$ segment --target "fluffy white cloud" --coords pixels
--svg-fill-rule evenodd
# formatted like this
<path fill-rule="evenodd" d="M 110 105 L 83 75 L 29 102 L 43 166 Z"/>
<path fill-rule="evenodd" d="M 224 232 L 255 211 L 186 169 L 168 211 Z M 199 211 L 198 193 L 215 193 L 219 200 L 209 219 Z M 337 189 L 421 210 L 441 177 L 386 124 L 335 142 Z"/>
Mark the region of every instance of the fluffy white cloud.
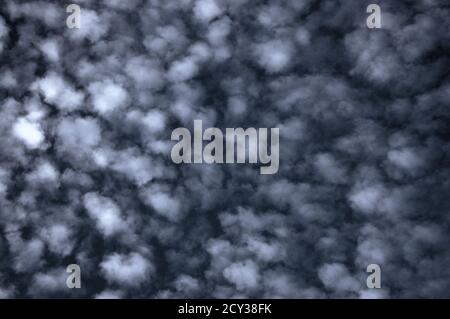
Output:
<path fill-rule="evenodd" d="M 118 254 L 116 253 L 105 257 L 103 261 L 100 264 L 102 272 L 107 280 L 111 282 L 127 286 L 138 286 L 149 280 L 153 270 L 153 266 L 148 259 L 137 253 L 133 252 L 129 254 Z"/>
<path fill-rule="evenodd" d="M 52 40 L 48 40 L 42 41 L 39 47 L 46 57 L 50 62 L 58 62 L 60 58 L 60 50 L 59 45 L 57 40 L 51 39 Z M 65 102 L 71 103 L 74 101 L 69 100 Z"/>
<path fill-rule="evenodd" d="M 422 167 L 426 164 L 424 159 L 418 150 L 407 148 L 397 150 L 393 150 L 389 151 L 387 156 L 389 162 L 400 168 L 406 171 L 414 171 Z"/>
<path fill-rule="evenodd" d="M 92 97 L 92 103 L 95 111 L 103 115 L 107 114 L 125 106 L 127 102 L 128 98 L 128 94 L 126 90 L 119 85 L 109 80 L 104 80 L 106 81 L 91 83 L 88 89 Z"/>
<path fill-rule="evenodd" d="M 344 183 L 347 179 L 345 168 L 342 167 L 331 154 L 317 154 L 314 164 L 319 174 L 328 182 L 335 184 Z"/>
<path fill-rule="evenodd" d="M 159 66 L 157 62 L 145 59 L 144 57 L 134 57 L 128 61 L 125 67 L 125 70 L 127 73 L 134 81 L 139 87 L 151 89 L 160 89 L 164 83 L 164 77 L 165 75 Z"/>
<path fill-rule="evenodd" d="M 59 138 L 64 146 L 68 148 L 78 149 L 81 147 L 82 149 L 91 148 L 95 146 L 100 142 L 101 136 L 101 130 L 97 120 L 90 118 L 64 118 L 59 124 L 57 128 L 57 133 Z"/>
<path fill-rule="evenodd" d="M 188 80 L 195 76 L 199 70 L 198 66 L 192 58 L 184 58 L 184 59 L 176 61 L 172 64 L 170 68 L 168 73 L 168 77 L 171 81 L 176 82 L 180 82 Z"/>
<path fill-rule="evenodd" d="M 96 222 L 96 226 L 99 230 L 102 233 L 106 236 L 110 236 L 125 229 L 127 225 L 122 217 L 120 209 L 114 201 L 106 197 L 99 195 L 95 193 L 86 193 L 83 198 L 83 203 L 90 217 Z"/>
<path fill-rule="evenodd" d="M 165 113 L 162 112 L 157 110 L 151 110 L 142 118 L 142 122 L 148 130 L 149 132 L 154 133 L 162 132 L 165 129 L 166 125 L 166 118 Z"/>
<path fill-rule="evenodd" d="M 175 198 L 164 192 L 159 191 L 152 188 L 148 188 L 141 193 L 141 196 L 144 202 L 149 205 L 159 214 L 165 217 L 171 221 L 178 221 L 181 217 L 181 204 L 177 198 Z"/>
<path fill-rule="evenodd" d="M 382 200 L 387 194 L 387 190 L 381 185 L 372 185 L 374 186 L 369 186 L 355 191 L 354 193 L 350 195 L 349 199 L 352 207 L 364 213 L 372 213 L 377 212 L 380 206 Z"/>
<path fill-rule="evenodd" d="M 54 104 L 62 111 L 72 111 L 81 107 L 84 99 L 84 94 L 75 90 L 75 89 L 58 74 L 54 72 L 50 72 L 47 76 L 37 82 L 36 85 L 44 97 L 44 99 L 47 103 Z M 57 48 L 53 47 L 51 43 L 45 43 L 43 48 L 47 54 L 51 59 L 57 59 Z"/>
<path fill-rule="evenodd" d="M 160 172 L 156 169 L 157 165 L 156 165 L 150 161 L 149 157 L 135 154 L 132 150 L 130 151 L 122 152 L 118 154 L 116 160 L 112 165 L 112 169 L 123 174 L 129 178 L 134 183 L 139 186 L 143 186 L 157 176 L 160 176 Z"/>
<path fill-rule="evenodd" d="M 257 265 L 251 260 L 246 260 L 246 261 L 234 263 L 227 267 L 223 271 L 223 275 L 229 282 L 234 284 L 238 290 L 254 289 L 258 287 L 260 279 L 259 269 Z"/>
<path fill-rule="evenodd" d="M 221 14 L 222 14 L 222 10 L 218 3 L 214 0 L 197 0 L 194 7 L 194 13 L 195 17 L 201 21 L 208 22 Z"/>
<path fill-rule="evenodd" d="M 280 72 L 288 66 L 291 60 L 292 56 L 292 49 L 291 44 L 287 42 L 279 40 L 274 40 L 258 45 L 255 49 L 255 54 L 258 58 L 259 64 L 270 73 Z"/>
<path fill-rule="evenodd" d="M 43 131 L 39 123 L 35 123 L 30 121 L 25 118 L 19 118 L 13 126 L 13 132 L 14 136 L 21 140 L 28 148 L 33 149 L 39 148 L 45 140 L 45 136 Z"/>

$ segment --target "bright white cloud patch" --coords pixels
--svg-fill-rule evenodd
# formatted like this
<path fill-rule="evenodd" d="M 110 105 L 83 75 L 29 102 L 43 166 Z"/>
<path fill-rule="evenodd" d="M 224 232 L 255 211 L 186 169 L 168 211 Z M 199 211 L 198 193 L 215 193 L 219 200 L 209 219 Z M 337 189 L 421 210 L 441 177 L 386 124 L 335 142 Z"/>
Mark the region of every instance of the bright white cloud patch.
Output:
<path fill-rule="evenodd" d="M 96 223 L 97 228 L 106 236 L 110 236 L 116 233 L 125 229 L 126 225 L 121 213 L 120 209 L 114 201 L 106 197 L 99 195 L 95 193 L 89 193 L 84 195 L 83 200 L 84 205 L 89 215 Z"/>
<path fill-rule="evenodd" d="M 258 286 L 260 278 L 258 266 L 251 260 L 249 260 L 242 262 L 234 263 L 223 270 L 223 275 L 227 280 L 235 285 L 237 289 L 241 290 L 252 289 L 256 288 Z"/>
<path fill-rule="evenodd" d="M 117 254 L 117 253 L 107 256 L 100 264 L 102 272 L 107 280 L 111 282 L 127 286 L 138 286 L 149 280 L 153 270 L 153 265 L 145 258 L 141 255 L 135 252 L 128 254 Z"/>
<path fill-rule="evenodd" d="M 95 111 L 103 115 L 107 114 L 125 106 L 128 98 L 128 94 L 126 90 L 119 85 L 109 80 L 106 80 L 101 82 L 97 82 L 90 84 L 88 89 L 92 97 L 92 103 Z"/>
<path fill-rule="evenodd" d="M 58 43 L 56 40 L 46 40 L 41 43 L 40 46 L 41 51 L 43 52 L 48 60 L 52 62 L 58 62 L 60 58 L 60 51 Z M 67 101 L 70 102 L 72 101 Z"/>
<path fill-rule="evenodd" d="M 194 60 L 190 58 L 185 58 L 185 59 L 177 61 L 174 62 L 170 68 L 168 73 L 168 77 L 171 81 L 176 82 L 180 82 L 188 80 L 195 76 L 198 72 L 198 67 Z"/>
<path fill-rule="evenodd" d="M 74 88 L 57 73 L 51 72 L 45 77 L 37 82 L 37 86 L 44 97 L 44 99 L 47 103 L 54 104 L 61 110 L 66 111 L 72 111 L 81 107 L 84 99 L 84 94 L 75 90 Z M 46 43 L 44 48 L 51 59 L 57 59 L 57 53 L 56 48 L 52 48 L 52 43 Z"/>
<path fill-rule="evenodd" d="M 386 195 L 386 190 L 382 186 L 376 185 L 374 186 L 370 186 L 359 190 L 350 195 L 350 200 L 352 207 L 364 213 L 371 213 L 376 212 L 382 200 Z"/>
<path fill-rule="evenodd" d="M 291 60 L 292 56 L 292 48 L 290 44 L 280 40 L 274 40 L 262 44 L 257 46 L 255 50 L 255 53 L 258 58 L 259 64 L 270 73 L 280 72 L 288 66 Z"/>
<path fill-rule="evenodd" d="M 19 118 L 13 126 L 13 132 L 14 136 L 21 140 L 27 147 L 31 149 L 35 149 L 39 147 L 44 142 L 45 138 L 44 133 L 41 127 L 38 123 L 34 123 L 24 118 Z"/>
<path fill-rule="evenodd" d="M 181 216 L 181 203 L 175 198 L 166 193 L 157 191 L 150 188 L 142 192 L 142 197 L 145 203 L 149 205 L 159 214 L 163 216 L 172 221 L 178 221 Z"/>
<path fill-rule="evenodd" d="M 194 7 L 194 14 L 196 18 L 202 21 L 207 22 L 218 16 L 222 13 L 222 10 L 218 4 L 215 0 L 197 0 Z"/>
<path fill-rule="evenodd" d="M 424 166 L 425 162 L 420 153 L 413 149 L 409 149 L 405 148 L 405 149 L 389 151 L 388 156 L 388 160 L 395 165 L 400 168 L 406 171 L 414 171 Z"/>
<path fill-rule="evenodd" d="M 165 129 L 166 123 L 166 117 L 164 113 L 160 111 L 156 110 L 152 110 L 147 113 L 142 120 L 142 122 L 149 131 L 153 133 L 161 132 Z"/>
<path fill-rule="evenodd" d="M 131 152 L 122 152 L 118 154 L 116 161 L 113 163 L 112 167 L 114 170 L 123 174 L 130 180 L 140 187 L 144 185 L 155 177 L 161 175 L 154 168 L 155 165 L 153 165 L 148 157 L 144 156 L 136 155 Z"/>

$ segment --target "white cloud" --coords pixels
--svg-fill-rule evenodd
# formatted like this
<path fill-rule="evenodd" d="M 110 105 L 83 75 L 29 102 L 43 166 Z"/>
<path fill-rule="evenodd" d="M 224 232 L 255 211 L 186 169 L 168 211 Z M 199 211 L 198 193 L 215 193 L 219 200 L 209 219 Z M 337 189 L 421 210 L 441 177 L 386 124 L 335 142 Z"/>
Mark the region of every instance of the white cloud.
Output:
<path fill-rule="evenodd" d="M 142 120 L 142 122 L 145 126 L 150 132 L 155 133 L 161 132 L 165 129 L 166 123 L 166 117 L 164 113 L 160 111 L 156 110 L 151 110 L 146 114 Z"/>
<path fill-rule="evenodd" d="M 265 43 L 258 45 L 255 50 L 255 54 L 259 59 L 259 64 L 264 68 L 270 73 L 274 73 L 279 72 L 287 68 L 292 58 L 292 48 L 290 44 L 285 41 L 277 40 L 272 40 Z"/>
<path fill-rule="evenodd" d="M 138 87 L 152 89 L 160 89 L 164 83 L 164 73 L 157 63 L 153 61 L 148 60 L 143 57 L 134 57 L 128 61 L 125 67 L 126 72 L 134 81 L 138 86 Z"/>
<path fill-rule="evenodd" d="M 96 227 L 106 236 L 110 236 L 119 232 L 126 229 L 127 225 L 122 217 L 120 209 L 114 201 L 106 197 L 99 195 L 95 193 L 86 193 L 83 198 L 84 207 L 85 207 L 90 217 L 94 219 L 96 223 Z"/>
<path fill-rule="evenodd" d="M 252 260 L 246 260 L 246 261 L 234 263 L 227 267 L 223 271 L 223 276 L 231 283 L 235 285 L 237 289 L 241 290 L 254 289 L 258 287 L 260 279 L 259 268 Z"/>
<path fill-rule="evenodd" d="M 389 162 L 402 169 L 406 171 L 414 171 L 422 167 L 426 164 L 420 153 L 416 150 L 409 148 L 401 148 L 403 149 L 389 151 L 387 156 Z"/>
<path fill-rule="evenodd" d="M 323 284 L 328 288 L 340 292 L 351 292 L 360 290 L 361 284 L 356 279 L 351 276 L 347 268 L 343 264 L 337 263 L 332 263 L 328 264 L 325 264 L 319 268 L 318 275 Z"/>
<path fill-rule="evenodd" d="M 110 282 L 116 283 L 127 286 L 138 286 L 149 280 L 153 270 L 153 265 L 148 260 L 138 253 L 133 252 L 129 254 L 119 254 L 115 253 L 104 258 L 100 265 L 102 272 L 107 280 Z"/>
<path fill-rule="evenodd" d="M 221 14 L 222 14 L 222 10 L 215 0 L 197 0 L 194 7 L 194 13 L 195 17 L 201 21 L 205 22 L 209 22 L 210 21 Z"/>
<path fill-rule="evenodd" d="M 49 39 L 51 40 L 46 40 L 41 42 L 39 46 L 41 50 L 44 54 L 47 59 L 51 62 L 58 62 L 60 59 L 60 53 L 59 46 L 57 41 L 53 39 Z M 69 100 L 65 102 L 73 102 Z"/>
<path fill-rule="evenodd" d="M 38 123 L 34 123 L 24 118 L 19 118 L 13 126 L 13 132 L 14 136 L 21 140 L 28 148 L 33 149 L 39 148 L 44 141 L 45 137 L 43 131 L 41 127 Z"/>
<path fill-rule="evenodd" d="M 125 151 L 117 154 L 117 157 L 112 165 L 112 169 L 125 175 L 138 186 L 142 186 L 149 182 L 156 176 L 161 176 L 159 175 L 163 173 L 155 168 L 158 166 L 150 161 L 149 157 L 138 155 L 131 151 Z"/>
<path fill-rule="evenodd" d="M 101 82 L 90 83 L 88 89 L 92 97 L 92 103 L 94 107 L 95 111 L 103 115 L 107 114 L 125 106 L 128 100 L 128 95 L 127 91 L 117 84 L 109 80 L 105 80 Z"/>
<path fill-rule="evenodd" d="M 172 64 L 168 72 L 168 78 L 173 82 L 180 82 L 188 80 L 195 76 L 199 70 L 198 66 L 192 58 L 184 58 L 184 59 L 176 61 Z"/>
<path fill-rule="evenodd" d="M 377 212 L 380 204 L 383 198 L 387 195 L 387 191 L 383 186 L 379 185 L 373 185 L 359 189 L 352 193 L 349 198 L 352 207 L 364 213 L 372 213 Z"/>
<path fill-rule="evenodd" d="M 54 72 L 50 72 L 47 76 L 40 80 L 36 82 L 37 87 L 43 95 L 44 99 L 47 103 L 54 104 L 62 111 L 72 111 L 77 109 L 81 107 L 84 99 L 84 93 L 77 91 L 58 74 Z M 56 58 L 56 52 L 50 51 L 51 50 L 56 50 L 56 48 L 48 48 L 52 45 L 48 43 L 46 49 L 50 55 L 54 58 Z"/>
<path fill-rule="evenodd" d="M 178 221 L 181 217 L 181 203 L 175 198 L 166 193 L 158 191 L 149 187 L 140 194 L 144 202 L 154 208 L 157 213 L 161 215 L 174 222 Z"/>
<path fill-rule="evenodd" d="M 176 290 L 184 294 L 190 294 L 194 293 L 200 289 L 200 285 L 198 280 L 192 276 L 181 274 L 176 279 L 174 283 Z"/>
<path fill-rule="evenodd" d="M 90 118 L 64 118 L 58 126 L 57 129 L 57 133 L 63 144 L 70 148 L 79 148 L 80 146 L 83 148 L 87 148 L 96 146 L 100 142 L 101 136 L 101 131 L 99 126 L 97 120 Z"/>

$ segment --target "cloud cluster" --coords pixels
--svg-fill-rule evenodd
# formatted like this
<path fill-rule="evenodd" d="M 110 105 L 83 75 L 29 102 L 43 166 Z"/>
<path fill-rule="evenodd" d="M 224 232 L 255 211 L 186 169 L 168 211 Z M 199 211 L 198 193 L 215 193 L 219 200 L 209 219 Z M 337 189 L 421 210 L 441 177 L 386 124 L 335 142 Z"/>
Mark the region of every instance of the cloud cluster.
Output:
<path fill-rule="evenodd" d="M 382 11 L 382 29 L 366 28 L 366 8 L 371 1 L 348 0 L 302 1 L 185 0 L 71 1 L 81 6 L 81 29 L 69 29 L 65 23 L 67 2 L 46 0 L 2 0 L 0 10 L 0 298 L 34 297 L 95 298 L 229 298 L 233 297 L 286 298 L 423 298 L 450 297 L 450 215 L 449 72 L 450 8 L 445 0 L 379 1 Z M 171 130 L 181 126 L 191 129 L 194 119 L 202 120 L 205 127 L 280 127 L 280 166 L 277 175 L 260 175 L 258 166 L 246 164 L 175 164 L 170 160 Z M 381 289 L 366 288 L 366 266 L 379 263 L 382 273 Z M 66 288 L 66 266 L 75 263 L 81 266 L 81 289 Z"/>

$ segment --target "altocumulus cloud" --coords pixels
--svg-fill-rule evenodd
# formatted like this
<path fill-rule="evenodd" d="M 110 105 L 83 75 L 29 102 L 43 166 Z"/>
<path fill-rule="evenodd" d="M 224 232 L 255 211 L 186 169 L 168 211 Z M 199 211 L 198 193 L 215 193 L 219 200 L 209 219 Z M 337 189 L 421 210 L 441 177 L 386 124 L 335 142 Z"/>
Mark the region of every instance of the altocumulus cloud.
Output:
<path fill-rule="evenodd" d="M 353 298 L 450 297 L 449 202 L 450 181 L 449 80 L 450 8 L 446 0 L 378 1 L 382 10 L 382 29 L 366 28 L 368 1 L 349 0 L 301 1 L 184 0 L 154 1 L 135 0 L 73 1 L 82 7 L 81 29 L 67 29 L 65 22 L 67 1 L 2 0 L 0 10 L 0 298 L 65 297 L 103 298 L 258 297 L 299 298 L 348 297 Z M 198 118 L 207 127 L 280 127 L 280 167 L 276 175 L 261 175 L 255 165 L 174 165 L 170 158 L 172 129 L 189 126 Z M 73 262 L 81 266 L 82 289 L 67 289 L 65 267 Z M 373 263 L 382 266 L 382 289 L 366 288 L 366 266 Z"/>

